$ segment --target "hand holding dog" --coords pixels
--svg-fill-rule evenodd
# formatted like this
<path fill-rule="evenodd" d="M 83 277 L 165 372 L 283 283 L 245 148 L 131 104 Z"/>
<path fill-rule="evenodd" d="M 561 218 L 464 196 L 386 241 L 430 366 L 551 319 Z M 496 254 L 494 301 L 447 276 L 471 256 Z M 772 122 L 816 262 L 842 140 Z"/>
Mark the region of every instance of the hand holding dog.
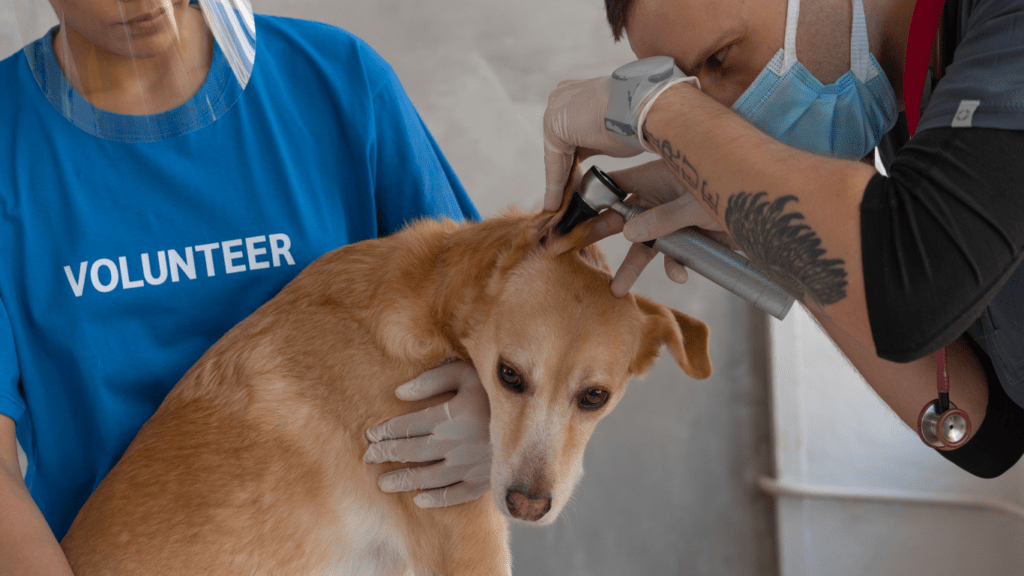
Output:
<path fill-rule="evenodd" d="M 397 462 L 436 462 L 429 465 L 395 470 L 381 475 L 377 483 L 384 492 L 426 490 L 413 500 L 422 508 L 450 506 L 474 500 L 490 489 L 491 456 L 489 431 L 490 413 L 487 395 L 473 366 L 465 361 L 456 361 L 426 372 L 395 390 L 400 399 L 410 401 L 421 400 L 446 392 L 457 391 L 455 397 L 441 405 L 391 419 L 367 431 L 366 436 L 371 443 L 364 455 L 366 463 Z"/>

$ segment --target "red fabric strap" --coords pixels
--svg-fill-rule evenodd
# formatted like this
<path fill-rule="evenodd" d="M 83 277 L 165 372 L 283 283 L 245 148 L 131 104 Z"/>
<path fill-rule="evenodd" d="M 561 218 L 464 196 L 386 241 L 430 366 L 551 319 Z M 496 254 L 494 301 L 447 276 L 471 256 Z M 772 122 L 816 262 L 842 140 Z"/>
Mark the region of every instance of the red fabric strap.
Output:
<path fill-rule="evenodd" d="M 915 6 L 909 31 L 904 73 L 904 87 L 903 96 L 908 128 L 911 137 L 915 134 L 920 118 L 920 104 L 930 59 L 938 28 L 944 0 L 917 0 Z"/>
<path fill-rule="evenodd" d="M 946 349 L 942 348 L 936 354 L 936 361 L 937 375 L 936 379 L 937 383 L 937 388 L 939 393 L 949 393 L 949 381 L 947 367 Z"/>

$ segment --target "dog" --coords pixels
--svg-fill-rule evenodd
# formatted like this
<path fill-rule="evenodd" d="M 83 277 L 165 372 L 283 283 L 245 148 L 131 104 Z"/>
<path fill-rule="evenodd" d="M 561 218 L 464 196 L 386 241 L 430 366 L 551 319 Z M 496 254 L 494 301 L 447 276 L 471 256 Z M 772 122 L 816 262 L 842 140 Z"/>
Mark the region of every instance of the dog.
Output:
<path fill-rule="evenodd" d="M 706 324 L 637 294 L 615 299 L 610 291 L 611 270 L 597 246 L 585 246 L 587 223 L 562 236 L 553 229 L 561 214 L 512 212 L 471 225 L 423 219 L 394 235 L 341 247 L 314 261 L 277 295 L 216 342 L 175 386 L 77 516 L 61 544 L 75 575 L 348 575 L 475 576 L 512 574 L 507 525 L 510 518 L 541 525 L 555 520 L 580 478 L 583 450 L 597 422 L 617 406 L 631 377 L 644 375 L 665 345 L 684 372 L 697 380 L 711 375 Z M 474 365 L 489 399 L 492 460 L 491 495 L 448 508 L 419 509 L 410 493 L 387 494 L 378 489 L 377 476 L 402 464 L 363 464 L 367 429 L 390 418 L 444 402 L 450 395 L 411 403 L 398 400 L 393 392 L 402 383 L 453 358 L 461 358 Z"/>

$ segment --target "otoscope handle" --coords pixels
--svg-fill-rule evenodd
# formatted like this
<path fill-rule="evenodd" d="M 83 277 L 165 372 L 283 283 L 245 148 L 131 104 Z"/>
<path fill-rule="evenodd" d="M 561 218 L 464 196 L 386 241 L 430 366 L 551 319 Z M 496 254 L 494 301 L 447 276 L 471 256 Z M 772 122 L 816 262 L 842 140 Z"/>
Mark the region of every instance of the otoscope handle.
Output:
<path fill-rule="evenodd" d="M 656 239 L 653 243 L 653 248 L 732 292 L 762 310 L 781 320 L 785 317 L 792 306 L 794 298 L 771 280 L 744 257 L 691 228 L 685 228 Z M 611 207 L 627 221 L 645 210 L 637 205 L 628 206 L 620 202 Z"/>
<path fill-rule="evenodd" d="M 744 257 L 702 234 L 687 227 L 654 240 L 653 247 L 657 250 L 725 288 L 762 310 L 781 320 L 786 316 L 794 301 L 792 296 L 772 281 Z"/>

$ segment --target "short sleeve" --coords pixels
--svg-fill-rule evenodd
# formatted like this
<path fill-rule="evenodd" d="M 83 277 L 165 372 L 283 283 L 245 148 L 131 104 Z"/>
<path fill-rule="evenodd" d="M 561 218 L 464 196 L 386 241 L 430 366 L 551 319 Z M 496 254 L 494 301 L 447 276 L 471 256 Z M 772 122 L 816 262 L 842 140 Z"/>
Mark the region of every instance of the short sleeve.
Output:
<path fill-rule="evenodd" d="M 397 231 L 410 221 L 423 216 L 448 218 L 458 221 L 480 219 L 480 215 L 470 200 L 467 193 L 408 97 L 390 66 L 374 53 L 369 56 L 375 60 L 383 80 L 374 98 L 374 108 L 376 139 L 375 192 L 379 227 L 382 234 L 389 234 Z"/>
<path fill-rule="evenodd" d="M 932 92 L 923 111 L 918 131 L 946 127 L 977 127 L 1016 130 L 1024 130 L 1024 0 L 976 0 L 961 3 L 959 38 L 953 58 Z"/>
<path fill-rule="evenodd" d="M 25 398 L 19 389 L 20 375 L 12 328 L 5 306 L 0 299 L 0 413 L 18 421 L 26 410 Z"/>

